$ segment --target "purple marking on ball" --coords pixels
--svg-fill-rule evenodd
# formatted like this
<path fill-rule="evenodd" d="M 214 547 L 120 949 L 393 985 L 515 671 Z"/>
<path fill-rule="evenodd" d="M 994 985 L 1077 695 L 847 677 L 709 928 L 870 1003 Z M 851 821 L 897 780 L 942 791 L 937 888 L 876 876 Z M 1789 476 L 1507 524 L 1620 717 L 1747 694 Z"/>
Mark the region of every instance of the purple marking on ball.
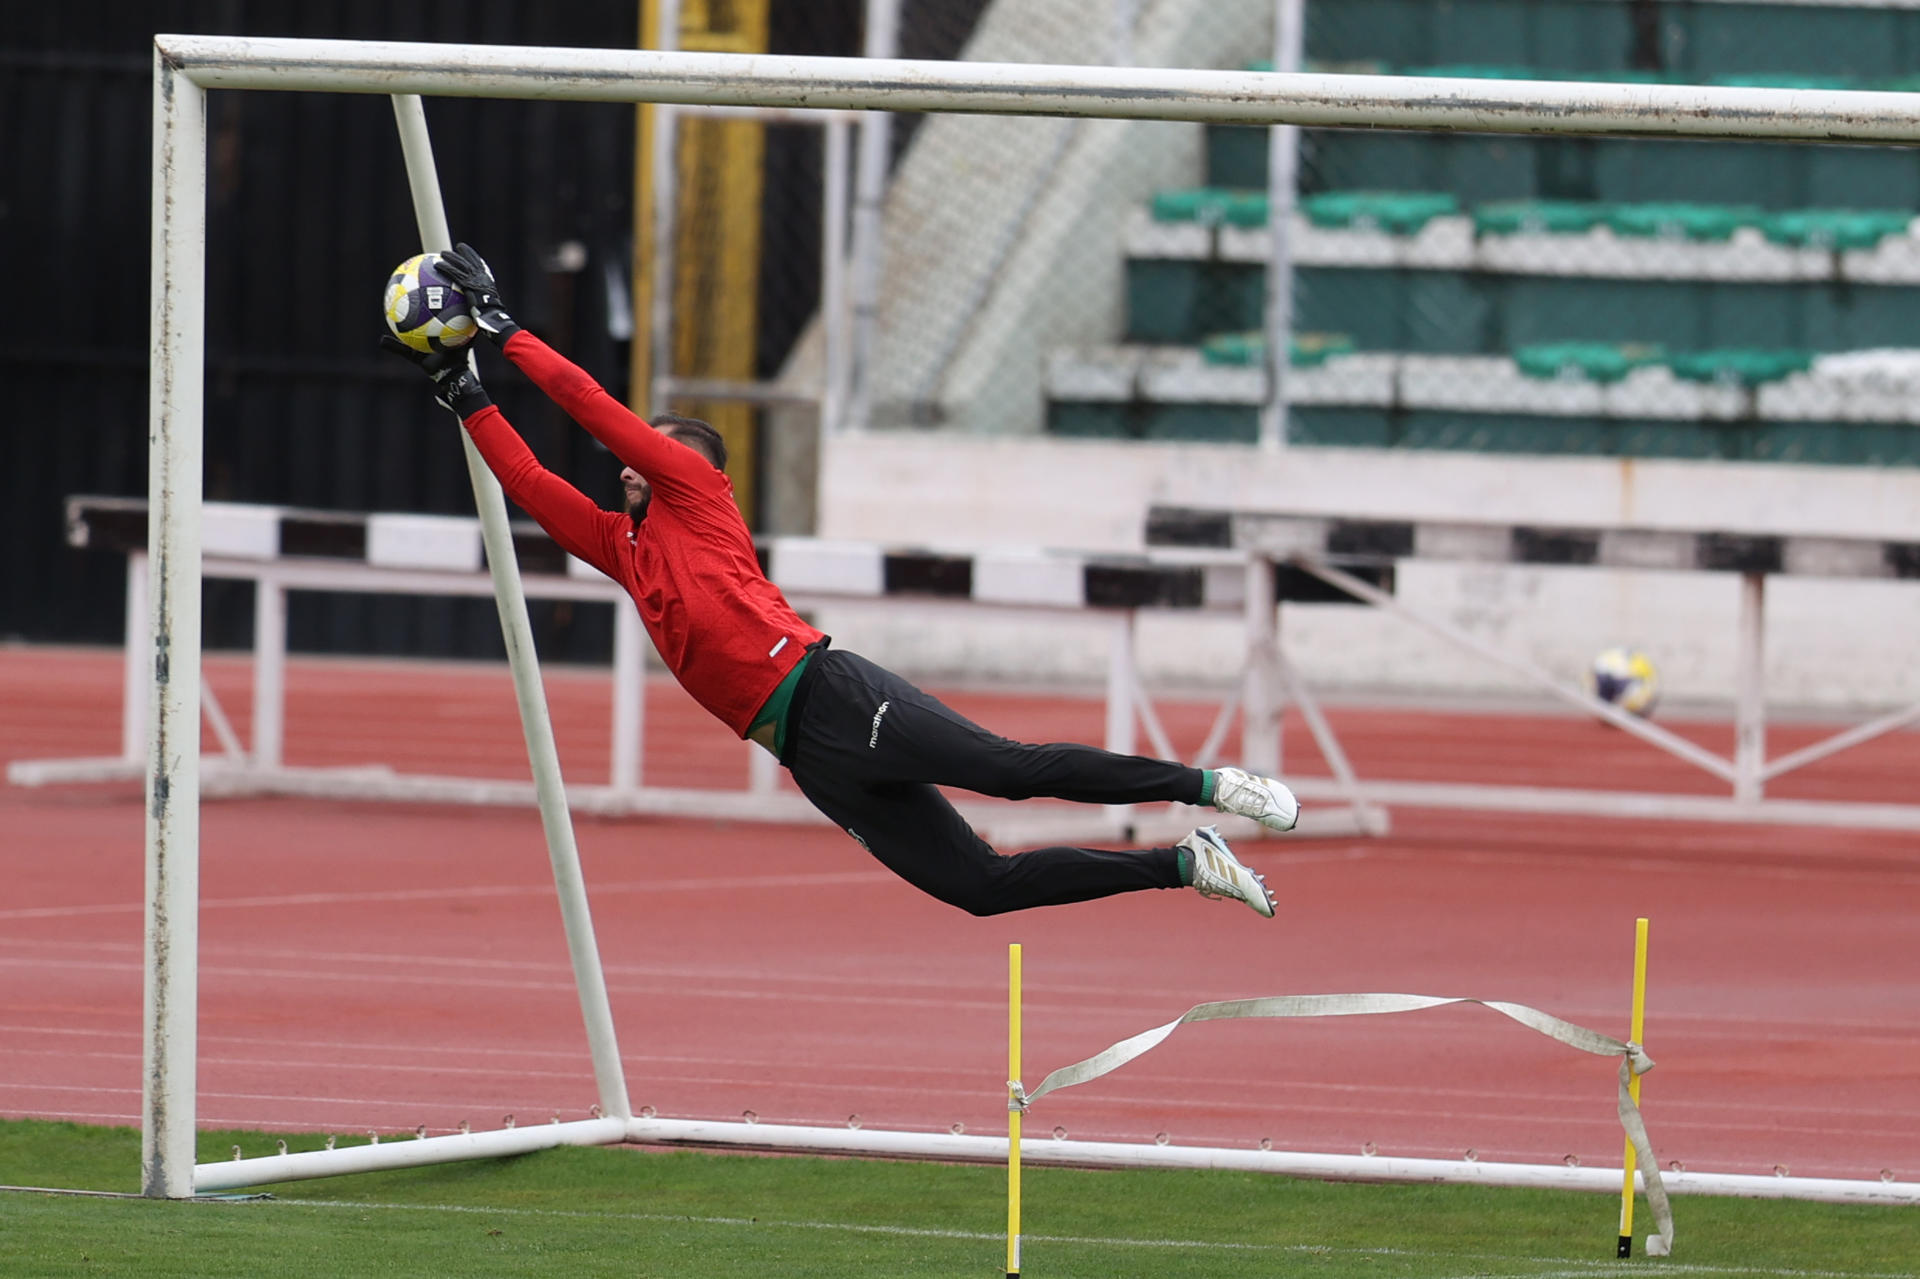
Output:
<path fill-rule="evenodd" d="M 441 316 L 468 311 L 467 299 L 454 283 L 441 273 L 439 259 L 435 256 L 422 263 L 418 275 L 420 286 L 415 295 L 426 313 L 420 317 L 423 321 L 427 315 Z"/>

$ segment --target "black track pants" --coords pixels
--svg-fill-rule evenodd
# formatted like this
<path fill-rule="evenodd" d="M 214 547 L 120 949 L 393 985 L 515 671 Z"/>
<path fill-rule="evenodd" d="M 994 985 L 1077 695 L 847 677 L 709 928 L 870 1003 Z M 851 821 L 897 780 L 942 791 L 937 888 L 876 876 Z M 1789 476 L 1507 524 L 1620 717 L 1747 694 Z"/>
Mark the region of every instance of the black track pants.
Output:
<path fill-rule="evenodd" d="M 1177 855 L 1171 847 L 1120 852 L 1055 846 L 1003 857 L 981 840 L 939 791 L 938 784 L 1008 799 L 1050 797 L 1087 803 L 1198 802 L 1203 778 L 1200 770 L 1144 757 L 1119 755 L 1079 744 L 1022 744 L 990 733 L 892 673 L 851 652 L 817 649 L 789 711 L 786 764 L 803 795 L 893 872 L 938 899 L 978 915 L 1080 901 L 1141 889 L 1180 887 Z"/>

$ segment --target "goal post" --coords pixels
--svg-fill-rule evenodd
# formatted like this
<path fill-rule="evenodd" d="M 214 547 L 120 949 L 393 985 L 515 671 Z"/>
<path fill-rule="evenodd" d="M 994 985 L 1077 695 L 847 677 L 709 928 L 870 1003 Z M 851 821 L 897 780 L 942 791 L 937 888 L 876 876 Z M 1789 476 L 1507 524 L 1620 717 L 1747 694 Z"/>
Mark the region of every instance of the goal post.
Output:
<path fill-rule="evenodd" d="M 142 1188 L 147 1196 L 177 1198 L 191 1196 L 195 1151 L 201 672 L 201 520 L 203 456 L 206 175 L 205 90 L 175 66 L 156 40 L 153 124 L 152 289 L 150 318 L 149 593 L 151 659 L 147 732 L 143 1045 Z"/>
<path fill-rule="evenodd" d="M 485 551 L 508 653 L 539 809 L 593 1063 L 601 1112 L 610 1118 L 628 1119 L 631 1110 L 620 1062 L 604 974 L 599 957 L 577 845 L 560 770 L 558 754 L 502 490 L 465 430 L 457 430 L 473 487 Z M 397 95 L 392 99 L 423 249 L 436 252 L 453 246 L 421 99 L 415 95 Z"/>
<path fill-rule="evenodd" d="M 180 1199 L 194 1193 L 196 958 L 198 939 L 201 537 L 207 169 L 206 94 L 213 90 L 266 90 L 841 110 L 970 113 L 1317 127 L 1902 144 L 1920 143 L 1920 96 L 1886 92 L 1363 76 L 294 39 L 162 34 L 155 37 L 150 402 L 150 713 L 147 724 L 143 1192 Z M 885 1152 L 901 1134 L 846 1133 L 837 1148 Z M 585 1137 L 609 1141 L 642 1128 L 611 1114 Z M 726 1141 L 720 1125 L 696 1125 L 699 1140 Z"/>

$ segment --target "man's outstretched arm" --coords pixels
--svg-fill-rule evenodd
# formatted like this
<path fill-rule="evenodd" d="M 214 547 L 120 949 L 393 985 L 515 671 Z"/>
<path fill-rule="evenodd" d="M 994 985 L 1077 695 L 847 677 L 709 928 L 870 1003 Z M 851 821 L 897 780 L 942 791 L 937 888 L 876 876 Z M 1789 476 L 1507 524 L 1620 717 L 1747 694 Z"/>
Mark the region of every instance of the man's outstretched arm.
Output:
<path fill-rule="evenodd" d="M 456 414 L 488 466 L 510 499 L 534 518 L 563 549 L 611 576 L 613 571 L 612 531 L 625 522 L 624 518 L 604 509 L 566 480 L 543 466 L 487 394 L 465 350 L 427 356 L 386 337 L 381 344 L 419 366 L 435 384 L 435 400 Z"/>
<path fill-rule="evenodd" d="M 468 295 L 479 328 L 560 407 L 604 445 L 624 464 L 641 473 L 663 496 L 679 489 L 712 489 L 716 471 L 703 456 L 658 432 L 607 392 L 590 374 L 517 325 L 501 301 L 498 286 L 489 266 L 471 246 L 463 244 L 441 256 L 441 270 Z"/>

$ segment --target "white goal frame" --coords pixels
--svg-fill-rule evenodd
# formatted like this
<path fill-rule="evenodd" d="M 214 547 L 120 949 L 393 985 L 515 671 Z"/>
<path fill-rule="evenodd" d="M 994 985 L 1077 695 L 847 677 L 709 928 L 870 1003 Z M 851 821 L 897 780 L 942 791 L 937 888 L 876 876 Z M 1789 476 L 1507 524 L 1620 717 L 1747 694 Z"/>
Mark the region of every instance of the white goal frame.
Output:
<path fill-rule="evenodd" d="M 289 90 L 394 95 L 403 135 L 425 141 L 416 95 L 859 111 L 923 111 L 1451 131 L 1591 134 L 1920 144 L 1920 96 L 1895 93 L 1441 79 L 266 38 L 163 34 L 155 36 L 150 403 L 150 711 L 147 717 L 143 1193 L 169 1198 L 272 1181 L 577 1144 L 640 1140 L 971 1159 L 1005 1159 L 1005 1139 L 676 1121 L 630 1115 L 568 824 L 498 485 L 467 448 L 499 599 L 601 1091 L 600 1118 L 194 1167 L 195 1133 L 201 685 L 201 537 L 207 162 L 206 95 L 211 90 Z M 1030 1162 L 1236 1167 L 1319 1176 L 1618 1188 L 1618 1174 L 1592 1170 L 1074 1142 L 1029 1145 Z M 1887 1201 L 1888 1187 L 1875 1183 L 1679 1174 L 1670 1189 Z M 409 174 L 417 195 L 430 186 L 431 155 L 409 144 Z M 445 243 L 445 220 L 421 209 L 423 239 Z"/>

